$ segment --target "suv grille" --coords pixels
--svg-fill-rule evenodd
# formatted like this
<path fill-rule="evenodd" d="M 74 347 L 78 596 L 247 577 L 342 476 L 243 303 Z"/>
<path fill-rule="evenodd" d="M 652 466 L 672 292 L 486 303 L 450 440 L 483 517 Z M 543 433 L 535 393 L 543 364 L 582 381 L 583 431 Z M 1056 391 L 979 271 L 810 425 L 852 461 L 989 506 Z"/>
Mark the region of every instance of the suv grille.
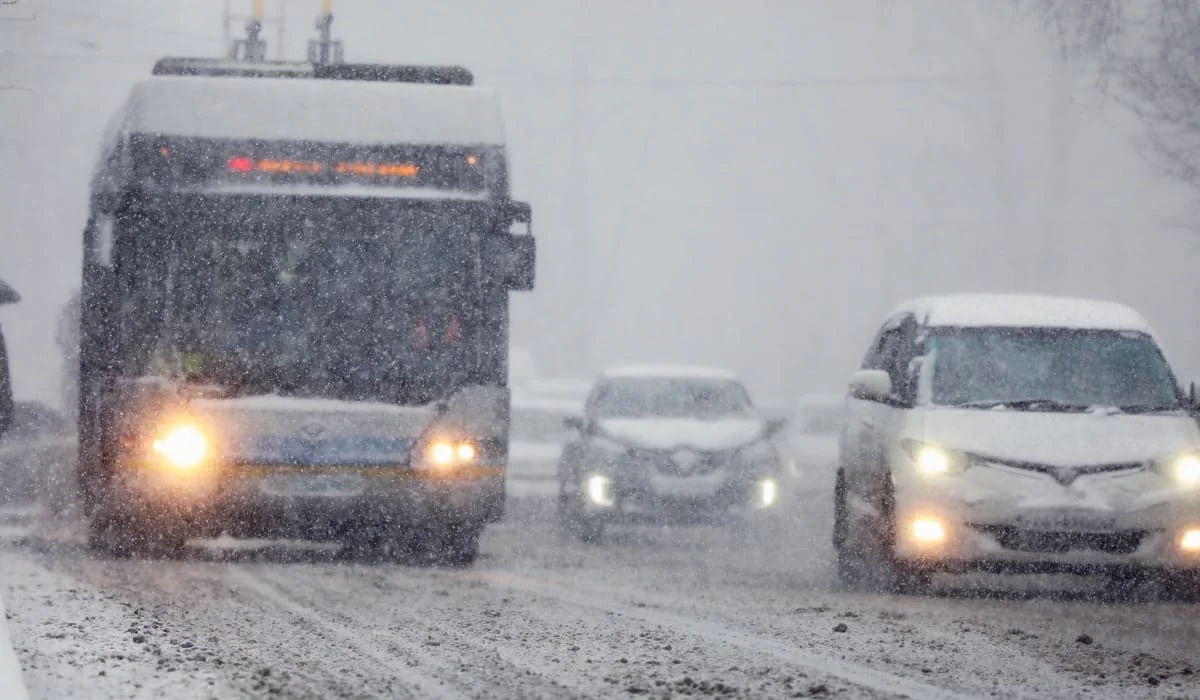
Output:
<path fill-rule="evenodd" d="M 1079 533 L 1027 530 L 1006 526 L 971 524 L 974 529 L 996 537 L 1002 547 L 1013 551 L 1055 553 L 1063 553 L 1073 550 L 1086 550 L 1118 555 L 1128 555 L 1137 550 L 1148 532 L 1144 530 L 1132 530 L 1107 533 Z"/>

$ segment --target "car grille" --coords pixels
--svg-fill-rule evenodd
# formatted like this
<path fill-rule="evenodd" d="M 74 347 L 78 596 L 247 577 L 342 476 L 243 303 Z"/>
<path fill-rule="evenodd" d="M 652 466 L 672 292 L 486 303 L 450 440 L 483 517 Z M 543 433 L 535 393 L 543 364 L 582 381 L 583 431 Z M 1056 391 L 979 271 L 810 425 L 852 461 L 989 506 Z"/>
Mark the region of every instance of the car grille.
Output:
<path fill-rule="evenodd" d="M 1118 463 L 1066 466 L 1062 466 L 989 457 L 977 457 L 978 463 L 984 465 L 997 465 L 1025 471 L 1031 471 L 1048 475 L 1064 486 L 1069 486 L 1081 476 L 1130 471 L 1140 471 L 1146 467 L 1141 463 Z"/>
<path fill-rule="evenodd" d="M 729 452 L 709 452 L 683 448 L 674 450 L 639 450 L 636 455 L 636 459 L 647 464 L 660 474 L 667 476 L 683 477 L 708 475 L 719 470 L 732 462 L 732 458 Z"/>
<path fill-rule="evenodd" d="M 1148 532 L 1144 530 L 1130 530 L 1107 533 L 1080 533 L 1028 530 L 1006 526 L 971 524 L 974 529 L 993 536 L 1006 549 L 1014 551 L 1049 553 L 1063 553 L 1074 550 L 1094 551 L 1117 555 L 1127 555 L 1137 551 Z"/>

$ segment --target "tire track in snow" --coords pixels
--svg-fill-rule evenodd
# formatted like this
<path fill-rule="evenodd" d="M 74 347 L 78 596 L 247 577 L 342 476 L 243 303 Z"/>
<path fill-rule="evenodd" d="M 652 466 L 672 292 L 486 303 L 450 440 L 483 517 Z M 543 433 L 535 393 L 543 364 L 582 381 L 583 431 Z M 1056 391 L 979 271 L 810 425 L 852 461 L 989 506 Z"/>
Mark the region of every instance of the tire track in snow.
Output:
<path fill-rule="evenodd" d="M 263 580 L 249 571 L 240 567 L 229 569 L 229 579 L 247 591 L 294 615 L 315 625 L 341 640 L 367 658 L 376 662 L 396 676 L 399 681 L 409 686 L 422 698 L 443 698 L 447 700 L 463 697 L 463 693 L 452 688 L 443 680 L 421 672 L 406 663 L 393 652 L 364 641 L 361 630 L 351 630 L 327 619 L 319 613 L 293 599 L 276 586 Z M 426 652 L 418 646 L 394 640 L 394 646 L 402 647 L 409 657 L 418 658 L 426 657 Z"/>
<path fill-rule="evenodd" d="M 896 696 L 936 700 L 957 700 L 973 697 L 931 684 L 837 658 L 799 649 L 785 643 L 670 613 L 643 608 L 568 589 L 555 583 L 519 575 L 490 572 L 472 572 L 463 576 L 494 586 L 555 599 L 568 604 L 614 613 L 650 624 L 671 628 L 681 632 L 767 656 L 771 656 L 818 675 L 831 676 L 858 687 Z"/>
<path fill-rule="evenodd" d="M 568 697 L 563 691 L 571 691 L 572 695 L 584 697 L 588 696 L 583 683 L 573 675 L 567 675 L 547 664 L 540 663 L 517 651 L 471 636 L 436 614 L 416 618 L 415 623 L 424 631 L 433 631 L 452 641 L 451 649 L 468 650 L 491 663 L 502 662 L 494 668 L 526 672 L 546 683 L 554 693 L 551 697 L 559 698 Z M 413 575 L 403 567 L 393 570 L 387 570 L 387 580 L 393 584 L 402 584 L 411 589 L 419 589 L 430 584 L 431 579 Z M 319 576 L 312 580 L 305 580 L 306 591 L 311 593 L 315 590 L 308 586 L 321 586 L 321 591 L 331 600 L 341 600 L 346 595 L 344 590 L 338 590 L 329 577 Z M 371 616 L 374 610 L 354 607 L 350 610 L 360 613 L 361 617 Z M 285 582 L 277 581 L 272 583 L 281 589 L 296 584 L 295 578 Z M 442 669 L 453 672 L 449 662 L 441 664 Z M 379 611 L 384 615 L 394 615 L 396 610 Z M 360 627 L 364 634 L 377 635 Z M 347 615 L 347 619 L 359 620 Z M 420 649 L 414 645 L 413 650 Z"/>

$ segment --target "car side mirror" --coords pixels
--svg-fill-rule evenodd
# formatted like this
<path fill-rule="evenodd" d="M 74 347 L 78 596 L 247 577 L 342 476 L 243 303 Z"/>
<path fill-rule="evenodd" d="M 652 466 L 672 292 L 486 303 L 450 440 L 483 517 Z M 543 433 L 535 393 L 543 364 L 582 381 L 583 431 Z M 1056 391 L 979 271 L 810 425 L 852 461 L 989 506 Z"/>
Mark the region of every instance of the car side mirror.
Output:
<path fill-rule="evenodd" d="M 867 369 L 856 372 L 851 379 L 849 392 L 853 398 L 870 401 L 883 402 L 891 400 L 894 393 L 890 376 L 886 371 L 874 369 Z"/>
<path fill-rule="evenodd" d="M 576 430 L 582 433 L 584 429 L 584 423 L 582 418 L 578 416 L 566 416 L 563 420 L 564 427 L 570 430 Z"/>

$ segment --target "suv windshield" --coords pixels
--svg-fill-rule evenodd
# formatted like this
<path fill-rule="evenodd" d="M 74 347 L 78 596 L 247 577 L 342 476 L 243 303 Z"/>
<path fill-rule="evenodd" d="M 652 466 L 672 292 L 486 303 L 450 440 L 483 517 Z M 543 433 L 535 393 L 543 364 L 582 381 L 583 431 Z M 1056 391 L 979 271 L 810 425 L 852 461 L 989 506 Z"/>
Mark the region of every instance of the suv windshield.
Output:
<path fill-rule="evenodd" d="M 1049 328 L 936 328 L 925 338 L 921 385 L 926 401 L 941 405 L 987 408 L 1003 406 L 1033 410 L 1076 410 L 1099 406 L 1132 410 L 1165 410 L 1179 407 L 1179 399 L 1171 370 L 1153 339 L 1143 333 L 1108 330 Z"/>
<path fill-rule="evenodd" d="M 620 378 L 606 381 L 598 390 L 593 406 L 597 418 L 649 418 L 653 417 L 715 419 L 731 417 L 746 417 L 753 414 L 753 408 L 746 390 L 737 381 L 712 379 L 636 378 Z"/>

